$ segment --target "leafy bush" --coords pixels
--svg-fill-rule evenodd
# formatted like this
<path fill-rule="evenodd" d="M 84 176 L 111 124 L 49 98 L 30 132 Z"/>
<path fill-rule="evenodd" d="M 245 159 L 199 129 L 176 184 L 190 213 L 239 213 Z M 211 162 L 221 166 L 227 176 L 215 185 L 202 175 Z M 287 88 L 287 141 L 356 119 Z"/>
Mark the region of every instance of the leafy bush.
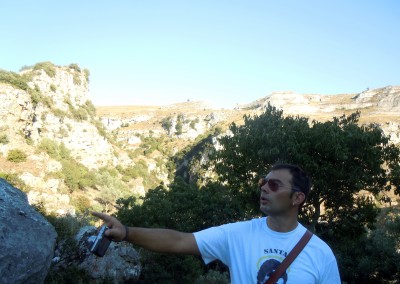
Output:
<path fill-rule="evenodd" d="M 27 158 L 27 155 L 21 150 L 17 149 L 13 149 L 9 151 L 7 155 L 7 160 L 13 162 L 18 163 L 22 162 L 25 162 Z"/>
<path fill-rule="evenodd" d="M 94 118 L 96 115 L 96 109 L 92 102 L 89 100 L 88 99 L 85 103 L 85 105 L 83 107 L 87 112 L 91 118 Z"/>
<path fill-rule="evenodd" d="M 198 122 L 199 124 L 199 118 L 197 118 L 191 121 L 190 122 L 190 127 L 195 130 L 196 129 L 195 126 Z"/>
<path fill-rule="evenodd" d="M 98 202 L 105 206 L 114 205 L 117 199 L 123 198 L 127 198 L 127 197 L 132 195 L 131 191 L 125 183 L 120 180 L 118 173 L 115 169 L 104 169 L 104 168 L 95 174 L 97 189 L 99 187 L 100 193 L 97 199 Z"/>
<path fill-rule="evenodd" d="M 91 187 L 95 185 L 95 177 L 86 167 L 72 159 L 71 159 L 61 161 L 62 167 L 62 172 L 64 176 L 64 181 L 70 190 L 72 192 L 78 189 L 83 189 L 86 187 Z"/>
<path fill-rule="evenodd" d="M 88 118 L 88 113 L 86 104 L 85 107 L 81 107 L 75 108 L 72 103 L 70 99 L 68 97 L 64 99 L 64 104 L 65 102 L 68 106 L 70 112 L 75 120 L 81 121 L 89 119 Z M 89 110 L 92 111 L 94 110 Z"/>
<path fill-rule="evenodd" d="M 73 83 L 76 85 L 81 85 L 82 81 L 80 75 L 78 73 L 74 73 L 73 76 Z"/>
<path fill-rule="evenodd" d="M 88 119 L 88 115 L 87 112 L 84 108 L 80 107 L 76 109 L 75 108 L 71 108 L 70 110 L 72 115 L 74 119 L 79 121 L 83 121 Z"/>
<path fill-rule="evenodd" d="M 49 77 L 54 78 L 56 74 L 56 66 L 51 62 L 42 62 L 34 65 L 33 70 L 43 70 Z"/>
<path fill-rule="evenodd" d="M 68 116 L 66 112 L 60 109 L 54 109 L 52 110 L 54 115 L 60 118 L 63 118 Z"/>
<path fill-rule="evenodd" d="M 25 78 L 18 74 L 13 72 L 9 72 L 4 70 L 0 70 L 0 82 L 6 83 L 9 84 L 14 87 L 21 90 L 28 91 L 29 89 L 29 87 Z"/>
<path fill-rule="evenodd" d="M 79 68 L 78 64 L 72 63 L 69 65 L 69 68 L 75 70 L 75 71 L 80 73 L 81 71 L 80 66 Z"/>
<path fill-rule="evenodd" d="M 56 92 L 57 89 L 55 85 L 53 84 L 50 85 L 50 89 L 52 92 Z"/>
<path fill-rule="evenodd" d="M 183 132 L 183 125 L 182 121 L 178 120 L 180 121 L 177 121 L 175 128 L 176 130 L 175 134 L 177 135 L 181 135 Z"/>
<path fill-rule="evenodd" d="M 52 158 L 56 160 L 60 161 L 64 159 L 69 159 L 70 157 L 70 150 L 66 148 L 64 144 L 62 143 L 58 143 L 55 141 L 48 138 L 43 138 L 39 144 L 38 146 L 38 150 L 41 151 L 45 152 Z"/>
<path fill-rule="evenodd" d="M 7 135 L 8 134 L 0 134 L 0 144 L 7 144 L 9 143 L 9 139 Z"/>
<path fill-rule="evenodd" d="M 148 156 L 154 152 L 156 150 L 157 150 L 167 156 L 171 155 L 172 150 L 171 148 L 168 144 L 168 142 L 172 142 L 170 141 L 172 140 L 164 135 L 159 136 L 161 137 L 148 136 L 150 137 L 140 137 L 142 141 L 142 142 L 139 147 L 143 151 L 143 155 Z"/>
<path fill-rule="evenodd" d="M 166 130 L 169 131 L 172 126 L 172 117 L 166 117 L 168 118 L 163 118 L 161 122 L 162 127 Z"/>
<path fill-rule="evenodd" d="M 75 208 L 77 212 L 82 213 L 86 212 L 90 207 L 91 209 L 91 202 L 89 198 L 83 195 L 79 195 L 75 197 L 74 196 L 71 200 L 71 203 Z"/>
<path fill-rule="evenodd" d="M 148 168 L 146 162 L 142 160 L 139 160 L 134 166 L 123 169 L 122 172 L 123 175 L 127 176 L 126 182 L 127 180 L 128 182 L 131 178 L 135 179 L 141 177 L 145 178 L 146 177 L 149 175 Z"/>
<path fill-rule="evenodd" d="M 99 134 L 100 135 L 107 139 L 109 139 L 108 135 L 102 123 L 98 120 L 93 120 L 93 123 L 97 129 Z"/>
<path fill-rule="evenodd" d="M 90 72 L 88 69 L 85 69 L 83 70 L 86 81 L 89 82 Z"/>
<path fill-rule="evenodd" d="M 177 122 L 175 128 L 176 132 L 174 133 L 177 135 L 181 135 L 183 132 L 183 122 L 184 118 L 183 114 L 179 114 L 177 117 Z"/>
<path fill-rule="evenodd" d="M 29 89 L 28 91 L 31 96 L 32 102 L 35 107 L 39 102 L 43 103 L 46 106 L 51 109 L 53 107 L 54 103 L 51 97 L 47 96 L 44 96 L 37 85 L 36 84 L 34 89 Z"/>

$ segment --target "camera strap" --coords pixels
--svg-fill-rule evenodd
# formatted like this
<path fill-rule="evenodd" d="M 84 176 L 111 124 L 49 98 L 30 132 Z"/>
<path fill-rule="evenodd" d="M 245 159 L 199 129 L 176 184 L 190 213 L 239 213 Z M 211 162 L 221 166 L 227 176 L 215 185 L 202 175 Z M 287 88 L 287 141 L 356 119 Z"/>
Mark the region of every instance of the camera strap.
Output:
<path fill-rule="evenodd" d="M 275 284 L 276 282 L 286 270 L 289 265 L 290 265 L 303 249 L 309 241 L 314 233 L 308 230 L 307 229 L 305 233 L 296 245 L 278 267 L 271 275 L 266 284 Z"/>

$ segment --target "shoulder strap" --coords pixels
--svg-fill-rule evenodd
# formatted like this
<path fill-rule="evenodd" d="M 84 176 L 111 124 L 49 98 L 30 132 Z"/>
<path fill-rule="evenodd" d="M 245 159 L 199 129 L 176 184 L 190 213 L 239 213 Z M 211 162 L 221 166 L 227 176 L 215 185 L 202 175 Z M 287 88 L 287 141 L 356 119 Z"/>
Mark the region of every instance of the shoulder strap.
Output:
<path fill-rule="evenodd" d="M 300 240 L 278 267 L 270 277 L 266 283 L 267 284 L 275 284 L 281 275 L 285 272 L 287 268 L 304 248 L 311 238 L 313 234 L 308 230 L 307 230 Z"/>

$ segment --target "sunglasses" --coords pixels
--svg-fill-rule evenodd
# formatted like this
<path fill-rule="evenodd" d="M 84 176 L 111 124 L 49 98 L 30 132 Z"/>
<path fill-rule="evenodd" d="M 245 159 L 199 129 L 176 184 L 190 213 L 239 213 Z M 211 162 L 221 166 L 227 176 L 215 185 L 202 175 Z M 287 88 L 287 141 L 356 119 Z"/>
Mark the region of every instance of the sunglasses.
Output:
<path fill-rule="evenodd" d="M 274 192 L 276 192 L 278 191 L 280 187 L 289 188 L 283 185 L 282 185 L 280 181 L 273 179 L 269 179 L 265 176 L 261 178 L 260 177 L 258 184 L 259 189 L 261 190 L 262 187 L 266 184 L 268 184 L 269 189 Z M 296 187 L 291 187 L 291 190 L 294 191 L 302 191 Z"/>

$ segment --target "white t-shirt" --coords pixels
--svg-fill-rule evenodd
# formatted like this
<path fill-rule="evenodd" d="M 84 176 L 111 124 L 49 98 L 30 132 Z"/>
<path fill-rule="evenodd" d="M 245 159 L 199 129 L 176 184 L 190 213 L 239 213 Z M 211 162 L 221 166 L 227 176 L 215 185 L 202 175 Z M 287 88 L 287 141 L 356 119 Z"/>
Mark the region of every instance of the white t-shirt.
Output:
<path fill-rule="evenodd" d="M 270 275 L 289 253 L 301 238 L 307 229 L 300 224 L 293 231 L 285 233 L 276 232 L 272 230 L 267 226 L 266 217 L 247 221 L 228 224 L 207 229 L 194 233 L 195 238 L 203 259 L 206 264 L 214 260 L 218 259 L 229 267 L 231 279 L 232 283 L 242 284 L 253 283 L 265 283 L 268 279 Z M 310 241 L 288 268 L 281 278 L 277 283 L 295 284 L 320 283 L 327 283 L 332 284 L 341 283 L 336 259 L 332 251 L 327 244 L 315 235 L 313 235 Z"/>

